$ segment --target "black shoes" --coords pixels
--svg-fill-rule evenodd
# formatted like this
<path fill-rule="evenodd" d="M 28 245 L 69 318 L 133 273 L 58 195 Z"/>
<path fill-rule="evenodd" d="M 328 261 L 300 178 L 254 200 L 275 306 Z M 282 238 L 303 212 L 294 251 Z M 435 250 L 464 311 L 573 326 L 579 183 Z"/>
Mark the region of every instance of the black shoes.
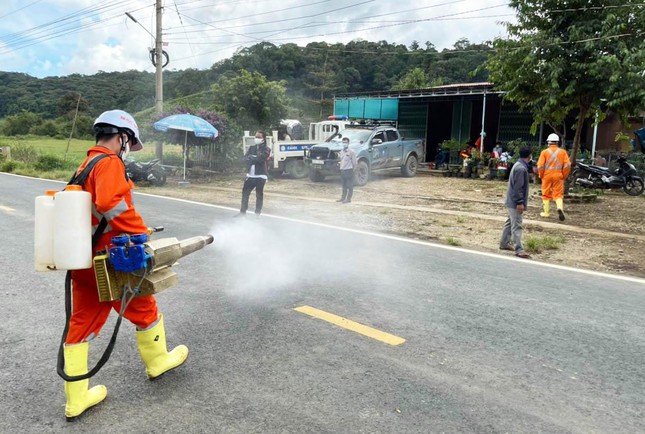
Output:
<path fill-rule="evenodd" d="M 336 200 L 336 202 L 340 202 L 341 203 L 345 202 L 345 199 L 343 198 Z"/>
<path fill-rule="evenodd" d="M 565 219 L 565 215 L 563 210 L 561 209 L 557 209 L 558 216 L 560 221 L 564 221 Z"/>

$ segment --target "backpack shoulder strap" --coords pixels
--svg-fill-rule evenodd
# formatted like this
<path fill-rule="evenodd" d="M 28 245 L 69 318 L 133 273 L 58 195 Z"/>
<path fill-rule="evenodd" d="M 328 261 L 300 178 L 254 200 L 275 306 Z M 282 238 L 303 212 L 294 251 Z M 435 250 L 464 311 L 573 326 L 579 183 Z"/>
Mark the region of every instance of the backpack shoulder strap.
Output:
<path fill-rule="evenodd" d="M 89 160 L 85 167 L 81 171 L 74 174 L 68 183 L 68 185 L 83 185 L 89 176 L 94 167 L 98 162 L 104 158 L 109 157 L 109 155 L 105 154 L 100 154 L 93 158 L 94 159 Z"/>

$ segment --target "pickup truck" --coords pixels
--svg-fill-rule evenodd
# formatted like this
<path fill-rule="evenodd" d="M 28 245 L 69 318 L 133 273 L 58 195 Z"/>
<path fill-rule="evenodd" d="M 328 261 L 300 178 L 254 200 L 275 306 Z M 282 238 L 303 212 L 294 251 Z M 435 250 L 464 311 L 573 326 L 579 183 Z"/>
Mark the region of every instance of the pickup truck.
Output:
<path fill-rule="evenodd" d="M 323 143 L 312 146 L 305 153 L 305 160 L 309 167 L 309 176 L 312 181 L 317 182 L 323 181 L 327 175 L 340 175 L 339 160 L 339 154 L 342 149 L 341 139 L 347 137 L 350 141 L 350 148 L 356 151 L 358 162 L 355 172 L 355 185 L 364 186 L 368 181 L 370 173 L 376 170 L 395 168 L 400 168 L 402 176 L 411 177 L 416 175 L 419 161 L 423 160 L 425 153 L 423 140 L 404 140 L 394 126 L 358 124 L 350 125 L 332 136 Z"/>

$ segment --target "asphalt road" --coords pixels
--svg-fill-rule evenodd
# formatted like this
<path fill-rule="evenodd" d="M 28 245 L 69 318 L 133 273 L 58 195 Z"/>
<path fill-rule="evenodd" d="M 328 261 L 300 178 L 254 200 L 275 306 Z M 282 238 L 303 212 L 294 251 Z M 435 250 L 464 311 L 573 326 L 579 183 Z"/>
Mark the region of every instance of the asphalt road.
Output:
<path fill-rule="evenodd" d="M 513 258 L 469 252 L 265 216 L 233 219 L 234 210 L 150 196 L 135 195 L 136 205 L 149 226 L 165 225 L 162 235 L 183 238 L 213 232 L 216 243 L 180 261 L 176 268 L 180 284 L 156 296 L 165 318 L 169 346 L 184 343 L 191 349 L 188 363 L 155 381 L 148 381 L 135 344 L 134 327 L 125 321 L 111 360 L 90 382 L 108 386 L 107 400 L 72 424 L 65 421 L 63 384 L 55 370 L 57 348 L 64 323 L 63 272 L 37 273 L 33 271 L 33 201 L 44 190 L 61 188 L 59 183 L 0 174 L 1 279 L 0 324 L 0 432 L 110 432 L 338 433 L 520 432 L 533 433 L 645 432 L 645 282 L 555 268 Z M 301 306 L 310 306 L 406 339 L 395 347 L 293 310 Z M 93 363 L 106 344 L 114 322 L 114 314 L 100 337 L 92 342 Z"/>

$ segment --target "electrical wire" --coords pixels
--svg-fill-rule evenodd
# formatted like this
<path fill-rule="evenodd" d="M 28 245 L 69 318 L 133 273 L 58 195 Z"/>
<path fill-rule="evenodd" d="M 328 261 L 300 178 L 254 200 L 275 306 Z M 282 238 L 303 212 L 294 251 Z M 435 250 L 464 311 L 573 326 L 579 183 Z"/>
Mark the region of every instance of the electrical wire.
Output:
<path fill-rule="evenodd" d="M 0 16 L 0 19 L 4 18 L 18 12 L 31 6 L 44 0 L 36 0 L 24 6 Z"/>

